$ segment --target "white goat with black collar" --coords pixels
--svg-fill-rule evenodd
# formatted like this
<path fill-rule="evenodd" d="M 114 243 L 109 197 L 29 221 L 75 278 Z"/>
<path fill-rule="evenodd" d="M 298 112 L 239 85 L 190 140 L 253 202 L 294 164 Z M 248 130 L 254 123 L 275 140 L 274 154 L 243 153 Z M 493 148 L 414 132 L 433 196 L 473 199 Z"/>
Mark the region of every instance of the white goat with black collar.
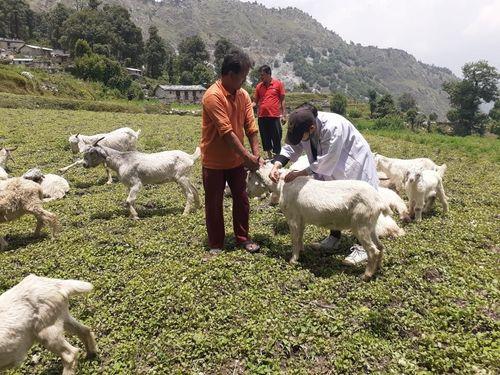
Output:
<path fill-rule="evenodd" d="M 94 145 L 84 151 L 84 159 L 83 166 L 87 168 L 96 166 L 100 164 L 104 163 L 118 174 L 119 180 L 129 188 L 129 193 L 126 201 L 132 219 L 139 219 L 135 207 L 135 203 L 137 194 L 144 184 L 161 184 L 172 181 L 177 182 L 181 187 L 186 197 L 187 201 L 183 214 L 186 215 L 193 210 L 200 207 L 200 201 L 197 189 L 191 182 L 189 178 L 190 171 L 194 163 L 200 157 L 200 149 L 197 147 L 195 153 L 191 155 L 179 150 L 161 152 L 148 154 L 135 151 L 124 152 L 118 151 L 108 147 L 97 145 L 98 140 Z"/>

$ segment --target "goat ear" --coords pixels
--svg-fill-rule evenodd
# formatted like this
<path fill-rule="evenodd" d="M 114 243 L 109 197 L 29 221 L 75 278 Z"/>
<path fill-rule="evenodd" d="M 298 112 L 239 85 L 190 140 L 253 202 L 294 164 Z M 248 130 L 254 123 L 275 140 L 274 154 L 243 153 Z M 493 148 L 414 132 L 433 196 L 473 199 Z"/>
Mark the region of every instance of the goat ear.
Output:
<path fill-rule="evenodd" d="M 106 137 L 102 137 L 93 143 L 93 147 L 97 146 L 99 142 L 105 138 Z"/>
<path fill-rule="evenodd" d="M 406 171 L 403 178 L 403 183 L 405 183 L 408 179 L 410 172 L 411 171 Z"/>

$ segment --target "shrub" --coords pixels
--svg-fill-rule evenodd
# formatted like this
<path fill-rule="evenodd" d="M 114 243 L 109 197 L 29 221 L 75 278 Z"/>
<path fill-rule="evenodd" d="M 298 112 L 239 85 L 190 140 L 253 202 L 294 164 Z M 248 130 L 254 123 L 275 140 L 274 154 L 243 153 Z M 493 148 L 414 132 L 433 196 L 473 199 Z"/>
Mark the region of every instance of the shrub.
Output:
<path fill-rule="evenodd" d="M 330 101 L 330 110 L 335 113 L 342 115 L 346 115 L 347 103 L 347 99 L 343 94 L 339 93 L 334 93 Z"/>
<path fill-rule="evenodd" d="M 360 110 L 356 109 L 352 109 L 348 112 L 348 116 L 351 118 L 361 118 L 362 116 L 362 114 Z"/>
<path fill-rule="evenodd" d="M 399 116 L 397 115 L 389 115 L 384 117 L 376 119 L 374 124 L 374 128 L 377 129 L 400 130 L 405 128 L 404 120 Z"/>

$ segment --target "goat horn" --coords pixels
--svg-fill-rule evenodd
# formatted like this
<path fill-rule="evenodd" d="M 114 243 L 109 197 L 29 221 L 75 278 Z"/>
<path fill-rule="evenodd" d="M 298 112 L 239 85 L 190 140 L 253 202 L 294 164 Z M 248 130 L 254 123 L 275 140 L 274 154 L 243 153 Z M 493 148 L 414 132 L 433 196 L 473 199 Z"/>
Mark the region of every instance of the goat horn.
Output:
<path fill-rule="evenodd" d="M 12 152 L 10 151 L 14 151 L 19 147 L 17 146 L 10 148 L 5 148 L 7 151 Z"/>
<path fill-rule="evenodd" d="M 106 137 L 101 137 L 101 138 L 94 142 L 93 145 L 94 147 L 98 145 L 99 142 L 105 138 Z"/>
<path fill-rule="evenodd" d="M 80 133 L 78 133 L 75 135 L 75 136 L 77 139 Z"/>

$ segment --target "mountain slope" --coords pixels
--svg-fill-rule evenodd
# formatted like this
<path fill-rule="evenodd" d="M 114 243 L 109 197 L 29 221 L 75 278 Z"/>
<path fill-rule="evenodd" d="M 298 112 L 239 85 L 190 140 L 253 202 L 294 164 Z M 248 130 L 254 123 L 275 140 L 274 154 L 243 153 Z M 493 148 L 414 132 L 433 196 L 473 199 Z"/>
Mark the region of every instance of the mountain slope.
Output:
<path fill-rule="evenodd" d="M 442 82 L 457 79 L 449 70 L 421 63 L 405 51 L 394 49 L 385 49 L 344 42 L 340 36 L 324 27 L 309 15 L 295 8 L 267 8 L 261 4 L 226 0 L 167 0 L 160 2 L 149 0 L 104 0 L 103 3 L 118 3 L 130 10 L 133 20 L 146 32 L 151 23 L 156 25 L 164 38 L 174 45 L 187 36 L 199 34 L 211 49 L 218 38 L 225 37 L 234 43 L 250 51 L 258 64 L 267 63 L 273 66 L 276 60 L 275 75 L 284 80 L 288 88 L 304 80 L 310 85 L 325 90 L 333 89 L 344 92 L 357 99 L 365 99 L 368 88 L 374 88 L 380 93 L 391 93 L 396 97 L 405 92 L 411 92 L 424 112 L 436 111 L 442 119 L 449 106 L 447 96 L 441 89 Z M 56 4 L 58 0 L 27 0 L 34 9 L 45 10 Z M 309 52 L 294 62 L 283 61 L 291 49 L 306 48 Z M 67 6 L 74 6 L 74 0 L 62 0 Z"/>

